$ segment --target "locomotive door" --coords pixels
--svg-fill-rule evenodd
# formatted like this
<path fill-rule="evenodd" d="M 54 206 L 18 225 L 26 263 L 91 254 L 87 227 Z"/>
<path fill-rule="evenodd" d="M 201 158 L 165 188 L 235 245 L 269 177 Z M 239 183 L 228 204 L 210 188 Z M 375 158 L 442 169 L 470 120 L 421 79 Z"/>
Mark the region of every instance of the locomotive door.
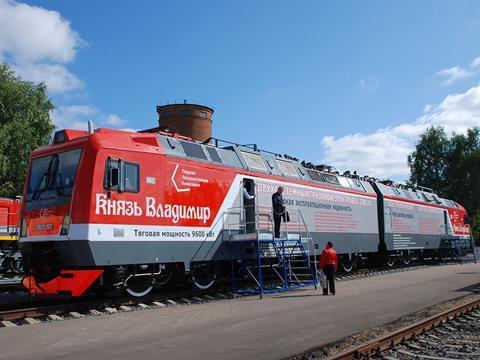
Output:
<path fill-rule="evenodd" d="M 443 228 L 444 226 L 443 233 L 445 235 L 449 235 L 453 234 L 453 230 L 450 223 L 448 214 L 446 210 L 443 211 L 444 223 Z"/>
<path fill-rule="evenodd" d="M 255 184 L 253 179 L 244 178 L 241 191 L 242 193 L 241 198 L 242 198 L 245 217 L 245 224 L 246 232 L 249 233 L 255 232 L 256 228 L 256 198 L 255 194 L 256 194 Z"/>

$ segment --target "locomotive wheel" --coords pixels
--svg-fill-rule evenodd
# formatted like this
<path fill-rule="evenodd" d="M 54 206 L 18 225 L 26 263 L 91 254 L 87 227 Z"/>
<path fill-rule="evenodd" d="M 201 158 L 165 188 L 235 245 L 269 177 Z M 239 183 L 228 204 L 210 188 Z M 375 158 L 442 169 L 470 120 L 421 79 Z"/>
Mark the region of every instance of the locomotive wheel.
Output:
<path fill-rule="evenodd" d="M 390 268 L 392 268 L 395 264 L 395 257 L 391 255 L 388 255 L 387 259 L 386 260 L 386 265 Z"/>
<path fill-rule="evenodd" d="M 150 277 L 146 277 L 132 278 L 124 283 L 124 287 L 126 292 L 130 295 L 134 297 L 142 297 L 150 293 L 153 288 L 154 280 L 153 275 Z"/>
<path fill-rule="evenodd" d="M 403 254 L 401 258 L 401 260 L 403 264 L 403 265 L 408 266 L 411 262 L 411 258 L 410 254 L 406 253 L 408 254 Z"/>
<path fill-rule="evenodd" d="M 12 272 L 18 275 L 22 270 L 22 263 L 21 259 L 11 259 L 9 263 L 9 267 Z"/>
<path fill-rule="evenodd" d="M 155 281 L 156 285 L 160 286 L 164 286 L 168 284 L 173 277 L 174 273 L 173 269 L 167 265 L 161 272 L 160 274 L 155 276 Z"/>
<path fill-rule="evenodd" d="M 218 275 L 218 270 L 216 264 L 212 262 L 213 263 L 204 263 L 196 264 L 192 265 L 190 272 L 190 276 L 195 286 L 199 289 L 204 290 L 208 289 L 213 286 L 217 279 Z"/>
<path fill-rule="evenodd" d="M 342 262 L 342 268 L 344 272 L 349 273 L 353 270 L 354 266 L 354 260 L 346 258 L 344 258 Z"/>
<path fill-rule="evenodd" d="M 0 274 L 3 274 L 7 272 L 8 270 L 8 264 L 7 264 L 5 259 L 1 259 L 0 257 Z"/>

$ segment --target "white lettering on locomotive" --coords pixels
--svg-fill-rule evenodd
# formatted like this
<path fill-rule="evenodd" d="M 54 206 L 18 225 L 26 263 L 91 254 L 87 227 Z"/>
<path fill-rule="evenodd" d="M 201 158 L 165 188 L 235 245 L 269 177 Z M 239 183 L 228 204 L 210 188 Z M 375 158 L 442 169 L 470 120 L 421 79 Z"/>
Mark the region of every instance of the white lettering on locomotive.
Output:
<path fill-rule="evenodd" d="M 145 212 L 139 204 L 135 201 L 117 200 L 110 199 L 104 194 L 96 194 L 96 207 L 95 214 L 100 215 L 127 216 L 132 217 L 132 216 L 139 217 L 145 213 L 145 217 L 151 217 L 171 219 L 174 224 L 178 223 L 180 220 L 189 219 L 200 220 L 205 224 L 210 219 L 211 215 L 210 207 L 195 206 L 189 205 L 167 204 L 157 203 L 155 197 L 145 197 Z"/>
<path fill-rule="evenodd" d="M 136 201 L 114 200 L 106 198 L 108 197 L 104 194 L 96 194 L 96 207 L 95 214 L 99 215 L 138 216 L 143 216 L 143 211 Z"/>
<path fill-rule="evenodd" d="M 211 215 L 211 211 L 209 207 L 193 206 L 182 205 L 172 204 L 164 204 L 160 203 L 156 204 L 156 199 L 152 197 L 146 197 L 146 217 L 168 218 L 172 219 L 172 222 L 176 224 L 179 220 L 188 219 L 194 219 L 201 220 L 205 224 L 209 220 Z"/>
<path fill-rule="evenodd" d="M 306 189 L 282 184 L 284 191 L 283 196 L 302 197 L 311 200 L 313 199 L 361 206 L 373 206 L 374 202 L 369 199 L 357 196 L 340 194 L 328 191 L 320 191 L 317 189 Z M 275 192 L 278 188 L 278 184 L 258 182 L 256 186 L 258 193 L 266 193 L 270 194 Z"/>

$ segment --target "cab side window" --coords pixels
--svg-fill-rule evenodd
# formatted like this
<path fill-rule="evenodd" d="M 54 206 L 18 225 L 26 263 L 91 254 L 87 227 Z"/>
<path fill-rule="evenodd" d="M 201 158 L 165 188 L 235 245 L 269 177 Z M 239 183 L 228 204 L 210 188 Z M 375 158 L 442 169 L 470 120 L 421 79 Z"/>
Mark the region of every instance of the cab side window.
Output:
<path fill-rule="evenodd" d="M 129 192 L 138 192 L 139 190 L 139 168 L 138 164 L 124 162 L 124 166 L 123 170 L 124 176 L 123 175 L 124 183 L 124 191 Z"/>
<path fill-rule="evenodd" d="M 120 159 L 108 158 L 106 164 L 104 179 L 104 188 L 107 190 L 122 192 L 139 192 L 139 165 L 134 163 L 124 161 Z"/>

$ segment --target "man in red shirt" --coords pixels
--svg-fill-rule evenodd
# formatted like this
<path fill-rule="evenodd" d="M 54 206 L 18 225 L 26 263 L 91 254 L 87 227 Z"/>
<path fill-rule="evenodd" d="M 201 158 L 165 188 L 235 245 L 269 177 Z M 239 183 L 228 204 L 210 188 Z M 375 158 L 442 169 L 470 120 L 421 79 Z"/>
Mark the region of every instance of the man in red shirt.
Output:
<path fill-rule="evenodd" d="M 330 287 L 330 293 L 335 296 L 335 282 L 334 275 L 337 270 L 338 261 L 336 252 L 333 248 L 333 244 L 329 241 L 326 246 L 321 255 L 320 260 L 320 267 L 322 268 L 327 280 L 325 283 L 326 288 L 323 288 L 323 294 L 328 296 L 328 290 Z"/>

